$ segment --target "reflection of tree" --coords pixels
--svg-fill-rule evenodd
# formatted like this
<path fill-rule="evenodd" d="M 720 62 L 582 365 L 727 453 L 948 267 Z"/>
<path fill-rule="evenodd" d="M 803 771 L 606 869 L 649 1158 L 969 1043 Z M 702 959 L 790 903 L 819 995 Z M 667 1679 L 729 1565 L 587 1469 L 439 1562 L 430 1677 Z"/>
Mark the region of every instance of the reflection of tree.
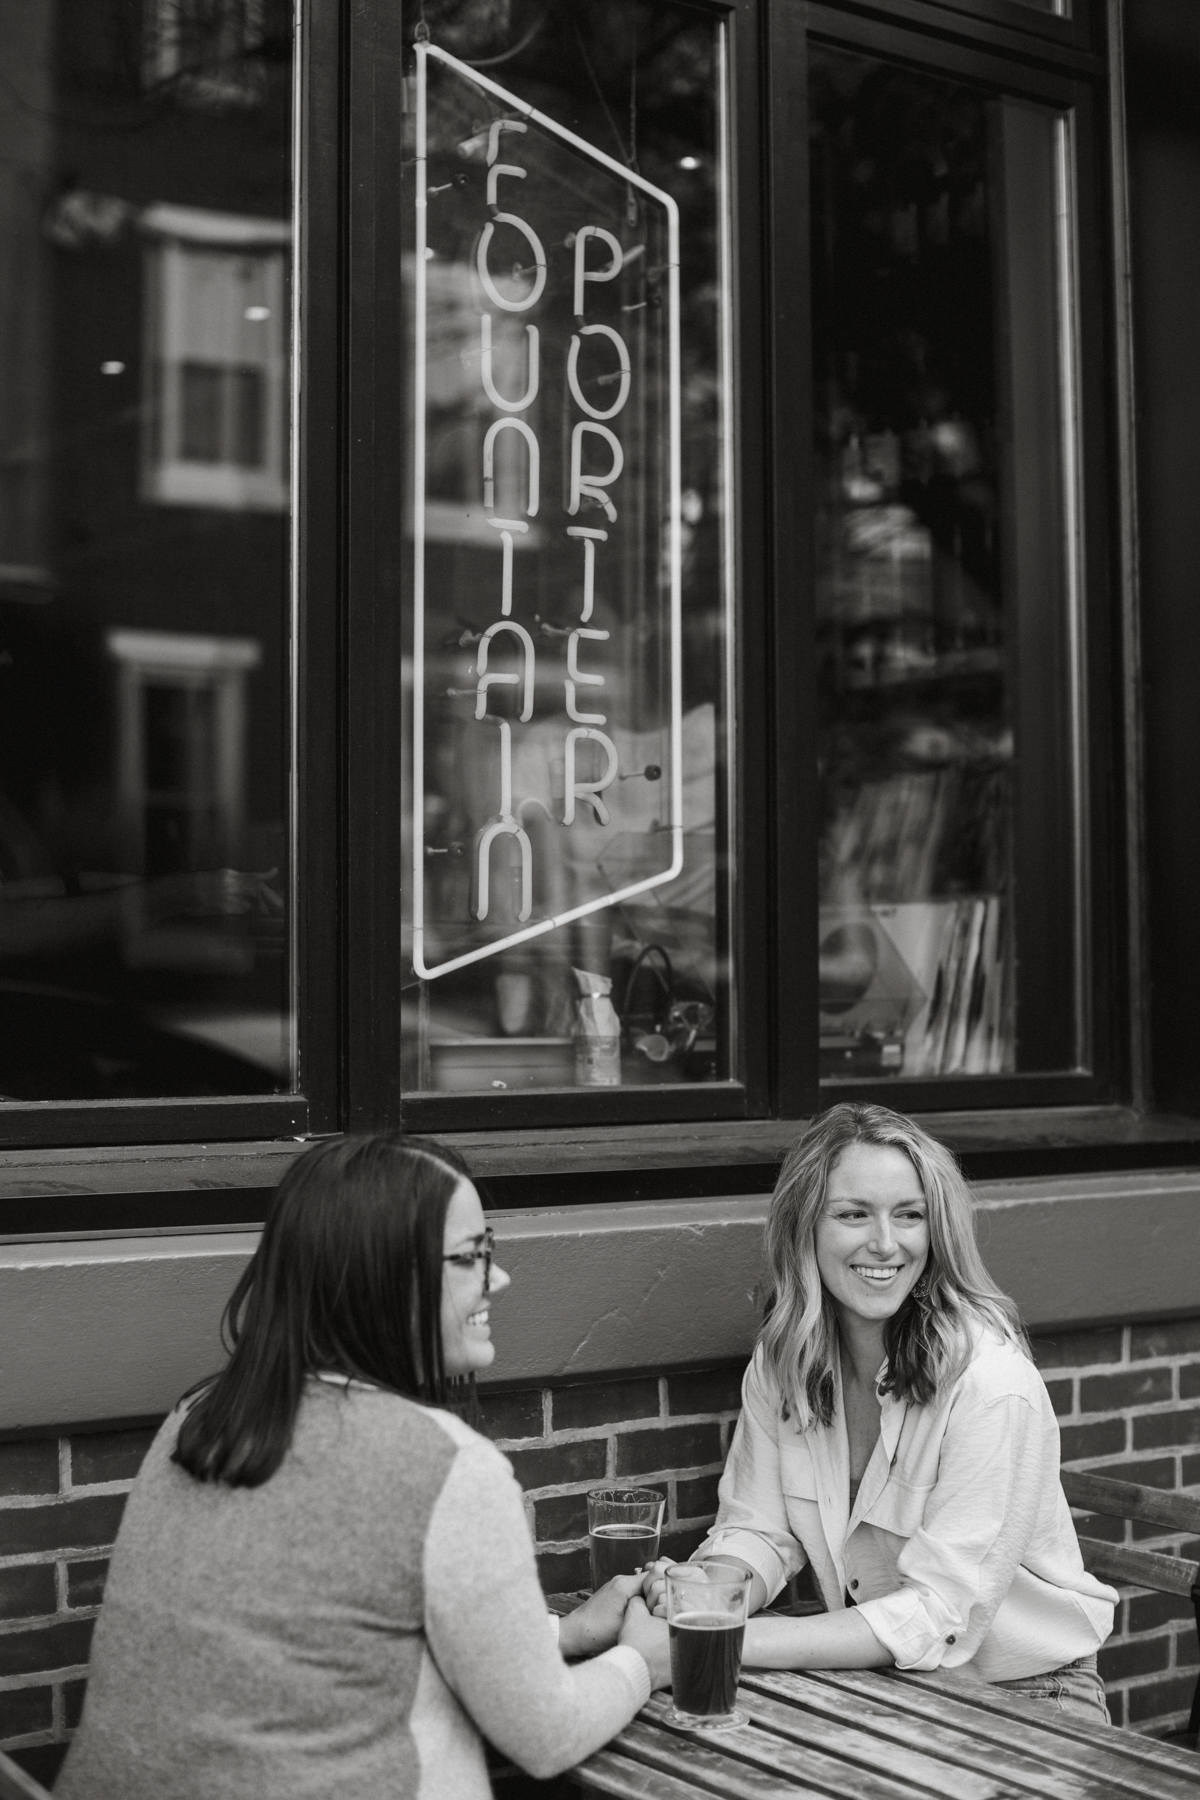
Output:
<path fill-rule="evenodd" d="M 811 67 L 813 242 L 824 250 L 815 263 L 814 328 L 822 406 L 818 425 L 831 480 L 837 480 L 839 458 L 852 436 L 892 431 L 903 440 L 903 460 L 899 496 L 931 533 L 934 544 L 998 601 L 1000 588 L 996 510 L 996 406 L 992 279 L 987 207 L 989 139 L 987 102 L 974 89 L 845 53 L 814 51 Z"/>

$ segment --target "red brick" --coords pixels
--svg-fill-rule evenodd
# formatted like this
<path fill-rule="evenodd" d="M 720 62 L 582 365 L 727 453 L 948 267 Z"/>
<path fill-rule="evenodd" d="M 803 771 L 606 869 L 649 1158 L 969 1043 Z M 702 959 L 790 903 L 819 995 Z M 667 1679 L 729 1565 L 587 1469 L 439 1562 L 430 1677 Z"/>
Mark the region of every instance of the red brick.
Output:
<path fill-rule="evenodd" d="M 1133 1444 L 1135 1449 L 1160 1447 L 1168 1445 L 1200 1445 L 1200 1406 L 1158 1414 L 1150 1414 L 1133 1418 Z"/>
<path fill-rule="evenodd" d="M 543 1414 L 542 1389 L 534 1388 L 495 1393 L 485 1389 L 480 1392 L 479 1399 L 483 1431 L 494 1441 L 528 1438 L 539 1438 L 543 1436 Z"/>
<path fill-rule="evenodd" d="M 67 1602 L 69 1607 L 84 1607 L 97 1606 L 101 1604 L 109 1564 L 107 1559 L 72 1562 L 67 1567 Z"/>
<path fill-rule="evenodd" d="M 54 1614 L 57 1609 L 55 1571 L 52 1564 L 32 1564 L 0 1569 L 0 1619 L 24 1618 Z"/>
<path fill-rule="evenodd" d="M 1197 1667 L 1200 1663 L 1200 1641 L 1194 1628 L 1175 1634 L 1175 1666 L 1180 1668 Z"/>
<path fill-rule="evenodd" d="M 1181 1365 L 1179 1370 L 1180 1394 L 1181 1398 L 1187 1399 L 1200 1397 L 1200 1361 Z"/>
<path fill-rule="evenodd" d="M 1131 1357 L 1135 1359 L 1179 1355 L 1200 1350 L 1200 1317 L 1188 1319 L 1133 1327 L 1131 1333 Z"/>
<path fill-rule="evenodd" d="M 1124 1420 L 1119 1418 L 1085 1425 L 1065 1426 L 1061 1428 L 1061 1460 L 1065 1463 L 1124 1452 L 1126 1446 L 1126 1429 Z"/>
<path fill-rule="evenodd" d="M 1118 1727 L 1123 1727 L 1127 1725 L 1126 1700 L 1126 1690 L 1119 1688 L 1107 1693 L 1106 1698 L 1112 1724 Z"/>
<path fill-rule="evenodd" d="M 52 1788 L 60 1770 L 68 1748 L 67 1743 L 52 1743 L 46 1745 L 12 1750 L 8 1755 L 46 1788 Z"/>
<path fill-rule="evenodd" d="M 1074 1382 L 1070 1380 L 1052 1380 L 1045 1383 L 1055 1414 L 1060 1417 L 1071 1414 L 1074 1409 Z"/>
<path fill-rule="evenodd" d="M 721 1457 L 720 1430 L 715 1423 L 703 1422 L 621 1434 L 616 1441 L 616 1472 L 620 1475 L 631 1475 L 659 1470 L 687 1468 L 719 1461 Z"/>
<path fill-rule="evenodd" d="M 132 1479 L 138 1474 L 145 1455 L 156 1435 L 155 1428 L 142 1428 L 76 1436 L 71 1439 L 71 1480 L 73 1486 Z"/>
<path fill-rule="evenodd" d="M 676 1497 L 676 1517 L 683 1519 L 715 1516 L 717 1508 L 719 1475 L 714 1473 L 677 1482 Z"/>
<path fill-rule="evenodd" d="M 537 1558 L 538 1575 L 544 1594 L 567 1593 L 591 1587 L 590 1555 L 586 1548 L 567 1552 L 541 1552 Z"/>
<path fill-rule="evenodd" d="M 0 1692 L 0 1741 L 51 1730 L 53 1722 L 53 1693 L 49 1686 L 16 1688 Z"/>
<path fill-rule="evenodd" d="M 1084 1377 L 1080 1383 L 1080 1410 L 1084 1413 L 1115 1411 L 1119 1409 L 1170 1401 L 1172 1397 L 1172 1370 L 1168 1367 L 1140 1367 L 1115 1374 Z"/>
<path fill-rule="evenodd" d="M 535 1503 L 535 1536 L 539 1543 L 561 1542 L 586 1536 L 588 1531 L 586 1494 L 579 1494 L 542 1499 Z"/>
<path fill-rule="evenodd" d="M 1129 1632 L 1137 1632 L 1159 1627 L 1177 1619 L 1194 1619 L 1194 1613 L 1190 1600 L 1185 1597 L 1162 1593 L 1146 1593 L 1131 1597 L 1129 1601 Z"/>
<path fill-rule="evenodd" d="M 1130 1677 L 1165 1671 L 1170 1665 L 1170 1638 L 1167 1634 L 1154 1637 L 1146 1637 L 1122 1644 L 1112 1644 L 1102 1647 L 1098 1653 L 1098 1667 L 1101 1678 L 1107 1684 L 1126 1680 Z"/>
<path fill-rule="evenodd" d="M 607 1441 L 601 1438 L 512 1452 L 509 1458 L 522 1487 L 528 1490 L 590 1480 L 599 1481 L 605 1475 L 607 1460 Z"/>
<path fill-rule="evenodd" d="M 1195 1686 L 1194 1678 L 1188 1676 L 1128 1689 L 1128 1721 L 1132 1725 L 1178 1713 L 1187 1713 Z"/>
<path fill-rule="evenodd" d="M 1182 1459 L 1182 1485 L 1186 1488 L 1200 1486 L 1200 1455 L 1186 1456 Z"/>
<path fill-rule="evenodd" d="M 1121 1362 L 1122 1332 L 1120 1328 L 1057 1334 L 1053 1337 L 1034 1337 L 1031 1342 L 1034 1359 L 1039 1369 L 1058 1368 L 1078 1368 L 1095 1365 Z"/>
<path fill-rule="evenodd" d="M 45 1550 L 111 1545 L 115 1539 L 125 1504 L 125 1495 L 107 1495 L 44 1506 L 0 1509 L 0 1555 L 7 1556 L 30 1554 Z"/>
<path fill-rule="evenodd" d="M 25 1496 L 58 1494 L 59 1488 L 59 1459 L 57 1439 L 22 1441 L 0 1444 L 0 1496 Z"/>
<path fill-rule="evenodd" d="M 87 1685 L 86 1679 L 81 1678 L 65 1682 L 63 1686 L 63 1693 L 65 1722 L 67 1729 L 74 1730 L 80 1722 Z"/>
<path fill-rule="evenodd" d="M 673 1414 L 700 1414 L 738 1411 L 741 1405 L 741 1389 L 745 1366 L 741 1361 L 731 1366 L 673 1374 L 668 1377 L 668 1409 Z"/>
<path fill-rule="evenodd" d="M 0 1675 L 28 1674 L 87 1662 L 94 1620 L 86 1619 L 22 1631 L 0 1634 Z"/>
<path fill-rule="evenodd" d="M 659 1412 L 659 1382 L 654 1377 L 574 1385 L 553 1389 L 551 1408 L 552 1430 L 557 1431 L 595 1427 L 633 1419 L 656 1418 Z"/>

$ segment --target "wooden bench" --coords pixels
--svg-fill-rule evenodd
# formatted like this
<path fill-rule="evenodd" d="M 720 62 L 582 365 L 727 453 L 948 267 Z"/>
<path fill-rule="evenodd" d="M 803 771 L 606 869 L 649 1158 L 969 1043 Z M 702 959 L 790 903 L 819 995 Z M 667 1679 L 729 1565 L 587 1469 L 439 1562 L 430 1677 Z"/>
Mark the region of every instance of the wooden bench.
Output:
<path fill-rule="evenodd" d="M 1091 1474 L 1062 1471 L 1061 1482 L 1070 1506 L 1100 1515 L 1151 1524 L 1200 1537 L 1200 1498 Z M 1104 1580 L 1190 1598 L 1194 1608 L 1200 1637 L 1200 1564 L 1186 1559 L 1081 1536 L 1078 1540 L 1087 1570 Z M 1167 1740 L 1194 1750 L 1200 1747 L 1200 1682 L 1198 1678 L 1188 1725 L 1183 1732 L 1167 1734 Z"/>
<path fill-rule="evenodd" d="M 0 1751 L 0 1800 L 52 1800 L 49 1792 L 14 1761 Z"/>

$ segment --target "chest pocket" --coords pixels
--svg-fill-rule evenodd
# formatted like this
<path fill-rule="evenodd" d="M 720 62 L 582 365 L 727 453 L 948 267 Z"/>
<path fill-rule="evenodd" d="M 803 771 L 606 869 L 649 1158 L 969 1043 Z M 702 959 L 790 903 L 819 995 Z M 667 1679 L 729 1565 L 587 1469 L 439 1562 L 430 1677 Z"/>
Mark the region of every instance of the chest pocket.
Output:
<path fill-rule="evenodd" d="M 911 1484 L 892 1476 L 888 1480 L 874 1502 L 865 1510 L 862 1520 L 891 1534 L 906 1540 L 914 1536 L 924 1522 L 925 1510 L 935 1484 Z"/>
<path fill-rule="evenodd" d="M 780 1483 L 783 1494 L 789 1501 L 793 1499 L 810 1502 L 816 1506 L 819 1497 L 817 1475 L 813 1465 L 811 1455 L 805 1445 L 780 1445 Z"/>

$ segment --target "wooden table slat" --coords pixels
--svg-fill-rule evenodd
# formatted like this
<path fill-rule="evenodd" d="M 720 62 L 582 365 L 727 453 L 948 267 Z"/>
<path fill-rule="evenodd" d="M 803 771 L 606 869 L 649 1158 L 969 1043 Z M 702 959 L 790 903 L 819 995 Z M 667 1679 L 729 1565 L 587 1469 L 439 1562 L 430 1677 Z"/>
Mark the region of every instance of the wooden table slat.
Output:
<path fill-rule="evenodd" d="M 739 1689 L 739 1703 L 757 1725 L 785 1737 L 790 1741 L 845 1760 L 872 1773 L 884 1773 L 889 1779 L 909 1783 L 916 1791 L 946 1800 L 1025 1800 L 1022 1790 L 1010 1784 L 999 1772 L 971 1770 L 959 1763 L 951 1764 L 930 1753 L 931 1747 L 918 1749 L 893 1739 L 886 1742 L 847 1716 L 850 1709 L 844 1708 L 840 1719 L 805 1709 L 795 1696 L 766 1695 L 757 1683 Z M 1098 1793 L 1088 1800 L 1105 1800 Z"/>
<path fill-rule="evenodd" d="M 770 1729 L 751 1724 L 721 1731 L 719 1741 L 725 1757 L 770 1773 L 804 1781 L 821 1792 L 839 1796 L 839 1800 L 913 1800 L 914 1793 L 934 1798 L 945 1794 L 945 1787 L 931 1784 L 939 1779 L 935 1765 L 929 1764 L 923 1772 L 931 1781 L 914 1780 L 888 1766 L 882 1766 L 878 1751 L 864 1763 L 812 1745 L 801 1746 Z M 655 1735 L 661 1738 L 663 1727 L 687 1747 L 704 1740 L 704 1735 L 669 1725 L 666 1718 L 670 1702 L 652 1700 L 639 1717 L 660 1728 Z M 995 1783 L 980 1800 L 1012 1800 L 1013 1791 Z M 752 1710 L 759 1697 L 739 1692 L 739 1703 Z M 617 1740 L 626 1748 L 626 1734 Z"/>
<path fill-rule="evenodd" d="M 1048 1729 L 1044 1713 L 1049 1711 L 1049 1730 L 1054 1737 L 1073 1740 L 1075 1745 L 1091 1749 L 1101 1743 L 1106 1754 L 1113 1754 L 1179 1777 L 1190 1794 L 1200 1789 L 1200 1755 L 1122 1727 L 1091 1723 L 1068 1714 L 1043 1708 L 1038 1702 L 1013 1694 L 993 1684 L 981 1683 L 950 1669 L 925 1673 L 891 1671 L 891 1680 L 909 1686 L 920 1687 L 966 1701 L 975 1711 L 981 1710 L 1026 1722 L 1038 1729 Z"/>
<path fill-rule="evenodd" d="M 855 1789 L 841 1785 L 842 1770 L 837 1771 L 838 1785 L 816 1784 L 797 1775 L 783 1775 L 756 1767 L 731 1755 L 727 1732 L 720 1734 L 719 1746 L 705 1742 L 702 1734 L 679 1735 L 647 1722 L 645 1711 L 614 1742 L 621 1752 L 664 1772 L 692 1782 L 706 1794 L 722 1795 L 722 1800 L 830 1800 L 854 1800 Z"/>
<path fill-rule="evenodd" d="M 587 1792 L 614 1796 L 616 1800 L 707 1800 L 707 1793 L 690 1778 L 681 1779 L 615 1753 L 610 1749 L 593 1754 L 582 1768 L 570 1772 L 567 1778 L 571 1785 L 583 1787 Z"/>
<path fill-rule="evenodd" d="M 1134 1793 L 1148 1800 L 1196 1800 L 1200 1793 L 1200 1757 L 1194 1773 L 1188 1768 L 1189 1753 L 1156 1743 L 1146 1749 L 1136 1734 L 1113 1727 L 1076 1725 L 1077 1735 L 1034 1702 L 1002 1694 L 982 1683 L 972 1684 L 972 1693 L 934 1685 L 932 1677 L 892 1673 L 885 1677 L 857 1671 L 818 1671 L 813 1677 L 844 1692 L 867 1695 L 887 1705 L 971 1734 L 978 1742 L 1020 1748 L 1051 1766 L 1086 1772 L 1107 1781 L 1113 1794 Z"/>
<path fill-rule="evenodd" d="M 804 1674 L 776 1671 L 750 1671 L 742 1677 L 748 1690 L 780 1697 L 805 1718 L 814 1714 L 845 1724 L 849 1704 L 853 1705 L 853 1721 L 878 1745 L 899 1745 L 935 1756 L 944 1764 L 951 1794 L 961 1791 L 954 1784 L 964 1770 L 980 1771 L 1008 1784 L 1008 1791 L 1038 1795 L 1045 1792 L 1045 1760 L 1013 1746 L 979 1742 L 967 1725 L 952 1727 L 927 1718 L 919 1718 L 862 1694 L 851 1698 Z M 1062 1800 L 1113 1800 L 1112 1784 L 1079 1771 L 1063 1773 Z"/>

